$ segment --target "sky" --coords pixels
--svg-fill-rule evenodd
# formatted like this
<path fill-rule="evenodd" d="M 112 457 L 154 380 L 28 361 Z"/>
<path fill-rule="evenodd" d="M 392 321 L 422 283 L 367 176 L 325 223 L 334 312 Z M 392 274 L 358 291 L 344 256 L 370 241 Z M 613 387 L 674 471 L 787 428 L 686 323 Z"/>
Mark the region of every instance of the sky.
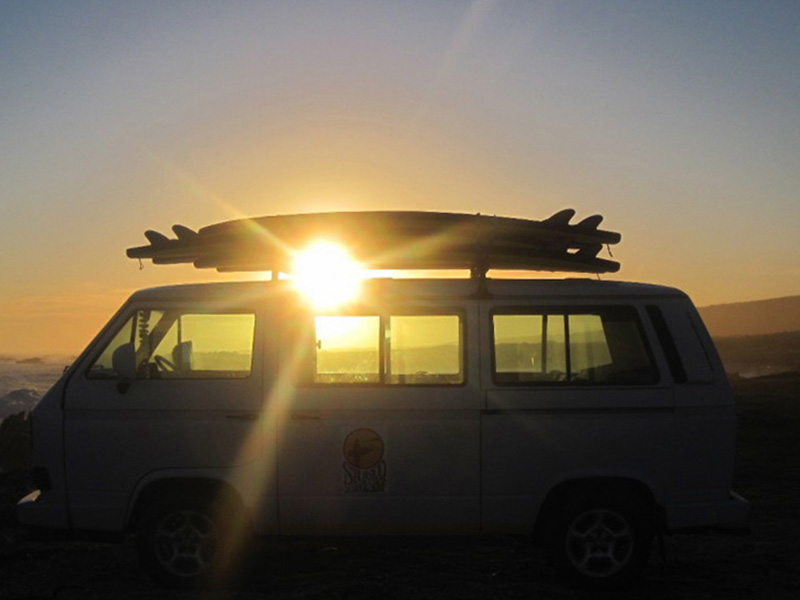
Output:
<path fill-rule="evenodd" d="M 583 216 L 603 213 L 605 227 L 622 233 L 622 242 L 612 250 L 623 267 L 613 278 L 678 286 L 704 305 L 800 294 L 800 7 L 797 1 L 678 0 L 666 2 L 590 1 L 422 1 L 170 2 L 0 1 L 0 354 L 78 353 L 134 289 L 173 283 L 241 278 L 182 266 L 140 266 L 124 256 L 127 247 L 144 244 L 146 228 L 167 232 L 175 222 L 195 228 L 237 217 L 328 210 L 440 210 L 540 219 L 569 206 Z"/>

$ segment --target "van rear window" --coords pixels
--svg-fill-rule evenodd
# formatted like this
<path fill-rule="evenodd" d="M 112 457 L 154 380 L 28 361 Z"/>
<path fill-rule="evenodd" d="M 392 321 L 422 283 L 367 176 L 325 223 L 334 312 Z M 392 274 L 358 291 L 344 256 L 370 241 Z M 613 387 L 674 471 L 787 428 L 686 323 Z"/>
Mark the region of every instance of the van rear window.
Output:
<path fill-rule="evenodd" d="M 673 378 L 676 383 L 685 383 L 687 380 L 686 372 L 682 362 L 674 340 L 670 333 L 662 312 L 660 308 L 654 305 L 649 305 L 647 310 L 663 350 Z"/>
<path fill-rule="evenodd" d="M 654 383 L 659 379 L 650 350 L 646 343 L 637 313 L 632 307 L 602 307 L 594 309 L 582 308 L 578 310 L 550 308 L 530 311 L 505 311 L 493 314 L 493 375 L 496 383 L 510 385 L 562 384 L 583 385 L 629 385 Z"/>

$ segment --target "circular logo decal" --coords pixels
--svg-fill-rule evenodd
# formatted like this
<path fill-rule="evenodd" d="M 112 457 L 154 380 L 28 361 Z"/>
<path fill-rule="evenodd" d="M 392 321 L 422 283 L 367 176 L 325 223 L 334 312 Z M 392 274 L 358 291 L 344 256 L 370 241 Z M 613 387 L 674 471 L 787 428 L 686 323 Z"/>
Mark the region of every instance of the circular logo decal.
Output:
<path fill-rule="evenodd" d="M 361 428 L 355 430 L 348 434 L 343 443 L 343 454 L 346 461 L 351 465 L 359 469 L 369 469 L 380 463 L 384 455 L 384 443 L 380 436 L 373 430 L 365 428 Z"/>

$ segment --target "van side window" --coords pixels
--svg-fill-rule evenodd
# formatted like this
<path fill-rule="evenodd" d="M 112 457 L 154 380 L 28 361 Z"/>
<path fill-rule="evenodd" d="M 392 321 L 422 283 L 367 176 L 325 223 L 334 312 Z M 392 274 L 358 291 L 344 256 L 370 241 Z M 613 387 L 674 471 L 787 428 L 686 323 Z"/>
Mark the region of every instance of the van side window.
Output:
<path fill-rule="evenodd" d="M 115 351 L 125 344 L 132 344 L 135 355 L 136 379 L 170 379 L 237 378 L 247 377 L 251 373 L 255 327 L 255 315 L 246 313 L 202 313 L 197 311 L 176 309 L 162 310 L 141 309 L 128 320 L 87 371 L 87 378 L 115 378 L 119 375 L 113 370 L 113 356 Z"/>
<path fill-rule="evenodd" d="M 499 313 L 493 315 L 494 378 L 497 383 L 512 385 L 543 384 L 608 385 L 642 384 L 655 383 L 658 377 L 650 351 L 646 344 L 635 309 L 623 307 L 603 307 L 596 309 L 583 309 L 579 311 L 552 309 L 538 311 Z"/>
<path fill-rule="evenodd" d="M 316 357 L 314 381 L 318 383 L 378 383 L 380 376 L 380 318 L 376 316 L 317 316 L 314 320 L 316 339 Z"/>
<path fill-rule="evenodd" d="M 460 318 L 456 315 L 414 315 L 412 316 L 391 316 L 388 320 L 386 340 L 388 351 L 386 382 L 392 384 L 457 384 L 463 382 L 462 369 L 462 350 Z"/>
<path fill-rule="evenodd" d="M 448 385 L 464 383 L 462 317 L 453 314 L 415 315 L 319 316 L 314 317 L 315 345 L 312 383 L 333 384 L 438 385 Z"/>

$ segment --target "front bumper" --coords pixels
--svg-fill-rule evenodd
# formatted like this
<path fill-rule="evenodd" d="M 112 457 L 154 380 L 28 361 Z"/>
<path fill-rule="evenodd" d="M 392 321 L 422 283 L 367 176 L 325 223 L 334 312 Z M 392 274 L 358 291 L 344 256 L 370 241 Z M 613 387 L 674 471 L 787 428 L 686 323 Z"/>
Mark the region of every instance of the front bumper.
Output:
<path fill-rule="evenodd" d="M 69 521 L 65 504 L 56 500 L 52 495 L 38 489 L 33 491 L 18 501 L 16 508 L 18 522 L 24 526 L 47 529 L 69 529 Z"/>

